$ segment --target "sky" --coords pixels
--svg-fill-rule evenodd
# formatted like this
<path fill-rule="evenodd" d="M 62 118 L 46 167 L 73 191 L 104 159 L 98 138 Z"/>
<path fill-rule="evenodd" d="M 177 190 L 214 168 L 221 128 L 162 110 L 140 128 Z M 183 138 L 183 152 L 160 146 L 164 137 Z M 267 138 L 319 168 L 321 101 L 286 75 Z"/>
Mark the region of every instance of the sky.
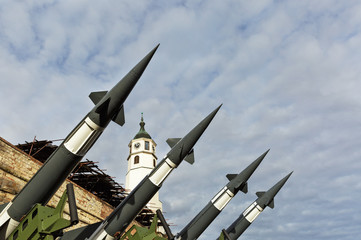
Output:
<path fill-rule="evenodd" d="M 94 106 L 88 96 L 93 91 L 109 90 L 141 59 L 160 42 L 159 48 L 136 86 L 124 104 L 126 122 L 123 128 L 112 122 L 85 157 L 95 162 L 118 182 L 124 184 L 129 150 L 128 144 L 138 131 L 141 113 L 144 113 L 145 128 L 157 144 L 157 159 L 162 159 L 170 149 L 165 142 L 168 137 L 182 137 L 219 105 L 223 106 L 196 145 L 194 164 L 182 163 L 168 178 L 159 192 L 164 211 L 174 233 L 179 232 L 210 200 L 227 182 L 226 174 L 240 172 L 267 149 L 271 150 L 248 182 L 248 194 L 239 193 L 198 239 L 216 239 L 223 228 L 227 228 L 256 198 L 255 192 L 266 190 L 290 172 L 294 173 L 276 197 L 274 209 L 267 208 L 240 238 L 258 240 L 285 239 L 353 240 L 361 235 L 361 147 L 361 94 L 361 13 L 361 1 L 311 1 L 264 0 L 254 1 L 164 1 L 114 1 L 76 1 L 62 0 L 12 1 L 2 0 L 0 6 L 0 96 L 2 103 L 0 114 L 0 136 L 13 144 L 23 143 L 27 141 L 63 139 Z"/>

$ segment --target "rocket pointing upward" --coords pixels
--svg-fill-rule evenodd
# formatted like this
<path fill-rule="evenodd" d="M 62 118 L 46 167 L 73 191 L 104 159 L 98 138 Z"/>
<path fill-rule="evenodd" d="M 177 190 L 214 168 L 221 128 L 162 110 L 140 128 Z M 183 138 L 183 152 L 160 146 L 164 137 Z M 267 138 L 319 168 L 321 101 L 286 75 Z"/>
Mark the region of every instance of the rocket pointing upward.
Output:
<path fill-rule="evenodd" d="M 21 218 L 37 203 L 45 205 L 61 185 L 70 173 L 93 145 L 111 120 L 121 125 L 124 125 L 124 117 L 123 104 L 129 94 L 141 76 L 159 45 L 147 55 L 120 81 L 108 92 L 92 92 L 89 97 L 96 105 L 71 132 L 64 141 L 48 159 L 45 163 L 23 188 L 15 197 L 11 202 L 6 205 L 0 214 L 0 239 L 5 239 L 19 223 Z"/>
<path fill-rule="evenodd" d="M 258 216 L 267 206 L 274 209 L 274 198 L 275 196 L 283 186 L 291 175 L 292 172 L 286 176 L 282 179 L 266 192 L 257 192 L 258 199 L 249 206 L 225 231 L 228 236 L 226 237 L 221 235 L 220 240 L 226 239 L 233 240 L 237 239 L 248 227 Z"/>
<path fill-rule="evenodd" d="M 195 127 L 184 137 L 181 139 L 168 139 L 167 142 L 172 148 L 168 153 L 149 174 L 145 177 L 103 222 L 77 230 L 67 232 L 62 238 L 67 240 L 78 239 L 101 240 L 105 239 L 110 240 L 122 234 L 137 215 L 158 191 L 161 187 L 163 182 L 169 175 L 182 161 L 184 159 L 190 162 L 194 162 L 193 147 L 210 123 L 218 111 L 221 106 L 219 106 Z M 98 226 L 96 230 L 92 230 L 94 226 Z"/>
<path fill-rule="evenodd" d="M 240 191 L 247 193 L 248 189 L 247 182 L 250 177 L 265 157 L 269 150 L 268 150 L 253 162 L 245 169 L 241 173 L 237 174 L 228 174 L 227 177 L 229 179 L 229 183 L 217 194 L 213 198 L 202 210 L 176 237 L 177 240 L 190 240 L 197 239 L 225 207 L 232 198 Z"/>
<path fill-rule="evenodd" d="M 111 120 L 112 120 L 122 126 L 124 123 L 124 115 L 123 104 L 126 99 L 132 90 L 144 71 L 158 47 L 159 47 L 159 44 L 150 52 L 119 82 L 108 92 L 104 91 L 98 92 L 92 92 L 89 96 L 96 105 L 88 115 L 89 119 L 97 125 L 102 128 L 106 127 Z"/>

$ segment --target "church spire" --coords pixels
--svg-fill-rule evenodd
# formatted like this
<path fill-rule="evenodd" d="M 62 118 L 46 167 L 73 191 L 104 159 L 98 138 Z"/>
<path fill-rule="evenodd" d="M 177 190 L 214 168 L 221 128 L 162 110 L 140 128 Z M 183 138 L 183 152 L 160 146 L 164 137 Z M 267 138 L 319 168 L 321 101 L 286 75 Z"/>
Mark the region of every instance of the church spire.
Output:
<path fill-rule="evenodd" d="M 137 133 L 133 139 L 144 138 L 152 139 L 151 138 L 151 136 L 146 132 L 145 127 L 144 129 L 145 123 L 143 117 L 143 113 L 141 113 L 141 122 L 139 123 L 140 127 L 140 129 L 138 133 Z"/>

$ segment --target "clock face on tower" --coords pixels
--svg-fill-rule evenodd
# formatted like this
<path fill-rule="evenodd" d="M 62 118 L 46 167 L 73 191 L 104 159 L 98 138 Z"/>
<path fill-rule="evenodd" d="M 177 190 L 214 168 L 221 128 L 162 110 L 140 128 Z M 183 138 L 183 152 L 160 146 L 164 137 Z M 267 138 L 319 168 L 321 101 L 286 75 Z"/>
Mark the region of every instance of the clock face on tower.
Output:
<path fill-rule="evenodd" d="M 140 143 L 135 143 L 134 146 L 135 148 L 139 148 L 140 147 Z"/>

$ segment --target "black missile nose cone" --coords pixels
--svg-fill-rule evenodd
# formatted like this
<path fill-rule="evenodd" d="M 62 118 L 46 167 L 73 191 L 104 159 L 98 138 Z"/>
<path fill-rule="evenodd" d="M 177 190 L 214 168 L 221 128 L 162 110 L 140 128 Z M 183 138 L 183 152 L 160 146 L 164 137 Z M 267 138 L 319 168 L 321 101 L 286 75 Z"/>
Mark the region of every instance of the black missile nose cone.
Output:
<path fill-rule="evenodd" d="M 148 53 L 128 74 L 130 74 L 130 72 L 133 76 L 134 77 L 139 79 L 148 65 L 152 58 L 159 46 L 159 43 L 155 48 Z"/>
<path fill-rule="evenodd" d="M 230 181 L 227 185 L 228 189 L 234 194 L 235 194 L 239 191 L 246 193 L 248 192 L 248 186 L 247 182 L 250 177 L 254 172 L 260 164 L 269 151 L 268 149 L 265 153 L 264 153 L 254 161 L 245 169 L 240 173 L 238 175 L 234 174 L 228 174 L 227 177 Z"/>
<path fill-rule="evenodd" d="M 258 167 L 268 153 L 269 151 L 269 149 L 265 152 L 259 157 L 254 161 L 244 170 L 243 170 L 241 174 L 246 178 L 244 179 L 246 182 Z"/>
<path fill-rule="evenodd" d="M 284 185 L 289 178 L 293 172 L 293 171 L 279 181 L 272 187 L 266 192 L 260 192 L 260 194 L 256 194 L 260 197 L 257 199 L 257 203 L 263 208 L 264 208 L 267 206 L 271 207 L 269 208 L 274 208 L 274 198 L 276 195 Z"/>
<path fill-rule="evenodd" d="M 214 117 L 222 106 L 224 104 L 222 104 L 219 106 L 214 110 L 205 118 L 195 127 L 192 131 L 198 127 L 200 127 L 202 124 L 204 128 L 203 131 L 205 130 L 213 119 Z"/>
<path fill-rule="evenodd" d="M 285 177 L 286 181 L 287 181 L 289 177 L 293 174 L 294 171 L 292 171 L 287 175 Z"/>
<path fill-rule="evenodd" d="M 120 83 L 124 82 L 121 86 L 121 87 L 126 94 L 127 95 L 128 95 L 135 85 L 145 70 L 152 58 L 159 46 L 159 43 L 155 48 L 150 51 L 142 60 L 138 62 L 120 82 Z"/>
<path fill-rule="evenodd" d="M 139 62 L 107 93 L 103 97 L 96 105 L 93 109 L 89 116 L 97 125 L 104 127 L 108 124 L 111 119 L 117 118 L 118 114 L 121 109 L 123 104 L 127 98 L 130 93 L 133 89 L 151 60 L 154 54 L 159 46 L 159 44 L 151 51 Z M 124 117 L 122 113 L 118 116 L 120 117 L 119 124 L 122 125 L 121 122 L 124 124 Z"/>
<path fill-rule="evenodd" d="M 173 163 L 177 165 L 189 154 L 200 137 L 204 132 L 222 105 L 222 104 L 214 110 L 195 127 L 184 137 L 171 149 L 167 156 Z"/>
<path fill-rule="evenodd" d="M 274 197 L 284 185 L 292 174 L 293 172 L 293 171 L 287 175 L 273 186 L 272 188 L 267 191 L 271 193 L 269 194 L 272 195 Z"/>

